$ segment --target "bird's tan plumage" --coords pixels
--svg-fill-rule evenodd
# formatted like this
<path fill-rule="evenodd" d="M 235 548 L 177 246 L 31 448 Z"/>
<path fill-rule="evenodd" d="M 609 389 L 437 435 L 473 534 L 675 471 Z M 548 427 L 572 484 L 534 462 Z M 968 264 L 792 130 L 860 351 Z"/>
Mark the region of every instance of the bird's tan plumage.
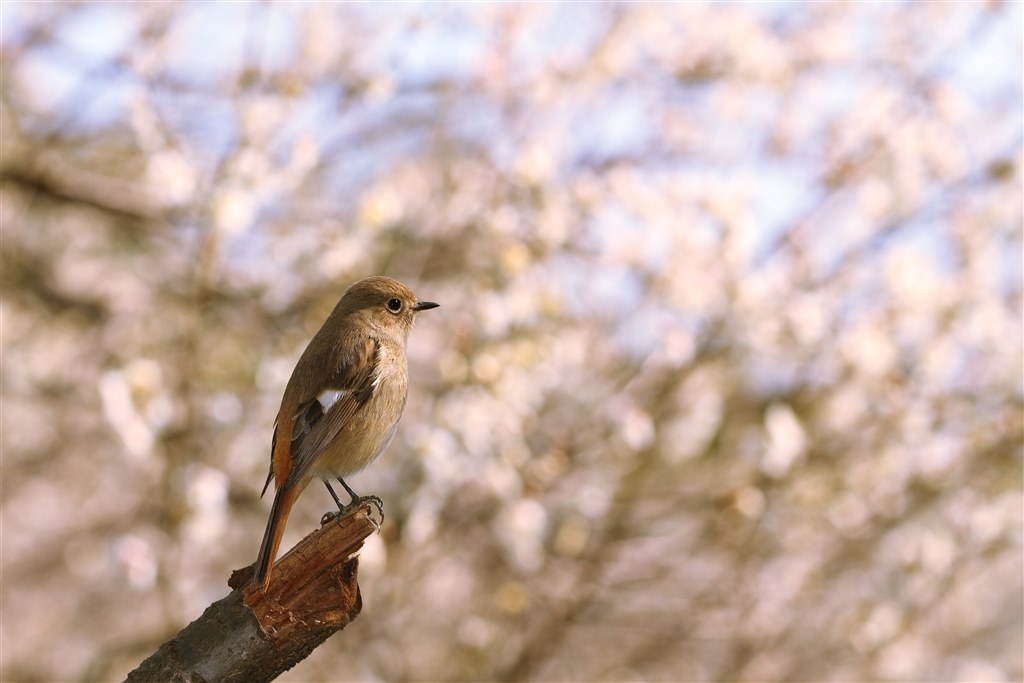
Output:
<path fill-rule="evenodd" d="M 437 306 L 429 302 L 419 302 L 409 288 L 394 279 L 377 276 L 358 281 L 347 291 L 302 354 L 285 389 L 272 441 L 271 469 L 267 483 L 275 481 L 275 499 L 256 565 L 255 582 L 266 587 L 292 504 L 312 479 L 342 478 L 363 469 L 381 454 L 392 438 L 406 403 L 408 376 L 405 347 L 417 311 Z"/>

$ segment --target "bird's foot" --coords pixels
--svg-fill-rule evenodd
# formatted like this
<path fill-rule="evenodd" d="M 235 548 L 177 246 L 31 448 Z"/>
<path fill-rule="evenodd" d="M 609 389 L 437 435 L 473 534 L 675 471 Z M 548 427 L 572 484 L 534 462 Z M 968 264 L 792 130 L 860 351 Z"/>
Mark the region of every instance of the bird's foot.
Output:
<path fill-rule="evenodd" d="M 375 495 L 369 495 L 367 496 L 362 496 L 353 501 L 348 507 L 359 506 L 366 506 L 370 508 L 368 517 L 374 524 L 379 532 L 383 523 L 384 519 L 383 503 L 382 499 Z M 373 513 L 372 506 L 376 507 L 380 517 L 379 521 L 374 517 Z"/>
<path fill-rule="evenodd" d="M 364 507 L 370 507 L 368 517 L 372 523 L 376 526 L 379 532 L 384 519 L 383 504 L 382 499 L 376 495 L 356 496 L 349 504 L 339 508 L 337 512 L 328 512 L 323 515 L 321 519 L 321 526 L 333 520 L 341 521 L 349 514 L 359 508 Z M 373 507 L 375 506 L 380 517 L 379 521 L 373 514 Z"/>

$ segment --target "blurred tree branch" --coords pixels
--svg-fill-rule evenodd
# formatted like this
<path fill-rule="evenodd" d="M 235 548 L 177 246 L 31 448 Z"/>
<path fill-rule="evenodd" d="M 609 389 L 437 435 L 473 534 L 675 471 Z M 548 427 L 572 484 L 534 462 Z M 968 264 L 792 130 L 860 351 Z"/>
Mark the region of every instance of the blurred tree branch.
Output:
<path fill-rule="evenodd" d="M 115 179 L 75 167 L 52 153 L 43 161 L 34 162 L 27 165 L 7 166 L 0 170 L 0 184 L 8 184 L 30 195 L 39 195 L 47 201 L 56 204 L 68 204 L 97 210 L 113 218 L 137 224 L 155 221 L 162 217 L 161 209 L 144 197 L 138 183 Z"/>

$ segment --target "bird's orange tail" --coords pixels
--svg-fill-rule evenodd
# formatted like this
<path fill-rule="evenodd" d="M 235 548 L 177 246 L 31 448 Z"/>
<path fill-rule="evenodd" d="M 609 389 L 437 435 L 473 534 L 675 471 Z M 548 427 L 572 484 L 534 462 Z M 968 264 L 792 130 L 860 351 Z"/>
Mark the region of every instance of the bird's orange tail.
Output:
<path fill-rule="evenodd" d="M 253 582 L 263 590 L 267 588 L 271 578 L 272 568 L 278 552 L 290 511 L 299 491 L 298 487 L 292 486 L 280 489 L 276 492 L 271 512 L 258 556 Z"/>

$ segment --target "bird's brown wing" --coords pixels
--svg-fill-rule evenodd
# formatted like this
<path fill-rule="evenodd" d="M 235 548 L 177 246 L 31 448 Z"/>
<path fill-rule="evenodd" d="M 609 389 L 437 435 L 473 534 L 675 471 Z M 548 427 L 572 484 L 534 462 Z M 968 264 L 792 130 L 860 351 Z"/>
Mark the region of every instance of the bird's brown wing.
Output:
<path fill-rule="evenodd" d="M 348 349 L 341 357 L 331 377 L 323 384 L 319 393 L 302 402 L 296 410 L 291 449 L 292 461 L 285 486 L 294 485 L 306 474 L 316 459 L 333 440 L 344 426 L 365 406 L 372 396 L 379 358 L 379 344 L 375 339 L 367 338 Z M 325 391 L 338 392 L 333 402 L 328 401 L 327 408 L 320 400 Z"/>

